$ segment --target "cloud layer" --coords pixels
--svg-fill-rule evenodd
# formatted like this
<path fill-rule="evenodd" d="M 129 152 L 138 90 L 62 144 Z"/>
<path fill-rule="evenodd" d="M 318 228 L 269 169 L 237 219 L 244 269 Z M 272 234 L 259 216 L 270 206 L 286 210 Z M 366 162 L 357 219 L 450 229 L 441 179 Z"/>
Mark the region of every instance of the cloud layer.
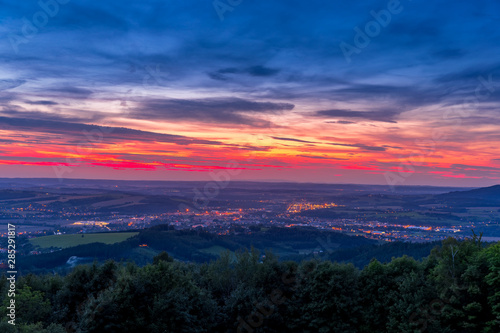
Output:
<path fill-rule="evenodd" d="M 494 1 L 456 2 L 440 0 L 424 5 L 416 1 L 400 0 L 400 11 L 381 25 L 373 15 L 387 9 L 389 1 L 338 2 L 286 0 L 266 1 L 245 1 L 222 14 L 214 9 L 212 1 L 185 0 L 136 2 L 131 0 L 98 2 L 75 0 L 48 8 L 39 2 L 2 0 L 0 54 L 0 172 L 10 177 L 35 173 L 54 177 L 52 166 L 71 165 L 73 172 L 64 176 L 97 178 L 208 179 L 207 173 L 225 168 L 229 160 L 249 167 L 236 178 L 257 180 L 274 179 L 309 181 L 386 183 L 386 172 L 399 172 L 410 159 L 418 159 L 411 176 L 404 179 L 405 184 L 488 185 L 499 182 L 499 152 L 500 50 L 499 3 Z M 347 61 L 342 43 L 356 48 Z M 91 143 L 85 133 L 91 132 L 103 138 Z M 368 25 L 378 24 L 378 33 L 367 32 Z"/>

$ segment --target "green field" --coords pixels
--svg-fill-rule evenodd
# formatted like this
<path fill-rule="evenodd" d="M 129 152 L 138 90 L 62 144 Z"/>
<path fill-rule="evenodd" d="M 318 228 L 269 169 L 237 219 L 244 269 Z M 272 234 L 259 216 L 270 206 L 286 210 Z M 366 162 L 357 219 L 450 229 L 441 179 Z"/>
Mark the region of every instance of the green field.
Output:
<path fill-rule="evenodd" d="M 221 246 L 215 245 L 208 248 L 202 249 L 199 251 L 201 252 L 216 255 L 218 256 L 225 251 L 227 251 L 227 249 Z"/>
<path fill-rule="evenodd" d="M 45 236 L 31 239 L 30 242 L 35 246 L 37 246 L 43 249 L 52 247 L 61 248 L 67 248 L 96 242 L 108 244 L 112 244 L 124 241 L 125 240 L 138 234 L 138 232 L 126 232 L 124 233 L 108 233 L 86 234 L 79 234 L 57 235 Z"/>

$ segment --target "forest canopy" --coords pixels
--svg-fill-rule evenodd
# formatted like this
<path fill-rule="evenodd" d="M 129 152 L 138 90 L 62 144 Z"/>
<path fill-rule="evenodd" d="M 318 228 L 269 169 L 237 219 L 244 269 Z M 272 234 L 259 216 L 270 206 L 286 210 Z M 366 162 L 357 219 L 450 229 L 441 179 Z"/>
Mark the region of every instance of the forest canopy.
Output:
<path fill-rule="evenodd" d="M 15 299 L 17 304 L 16 325 L 7 324 L 8 282 L 5 276 L 1 279 L 2 311 L 0 332 L 272 332 L 498 332 L 500 327 L 500 244 L 484 244 L 476 235 L 464 241 L 448 238 L 433 249 L 430 255 L 419 261 L 407 256 L 395 258 L 386 263 L 373 260 L 361 270 L 350 264 L 314 259 L 300 262 L 280 261 L 271 252 L 263 255 L 254 249 L 237 252 L 236 257 L 230 252 L 223 253 L 219 259 L 204 264 L 175 261 L 166 251 L 157 256 L 152 263 L 141 267 L 133 263 L 118 263 L 113 261 L 76 266 L 68 275 L 48 274 L 19 276 Z"/>

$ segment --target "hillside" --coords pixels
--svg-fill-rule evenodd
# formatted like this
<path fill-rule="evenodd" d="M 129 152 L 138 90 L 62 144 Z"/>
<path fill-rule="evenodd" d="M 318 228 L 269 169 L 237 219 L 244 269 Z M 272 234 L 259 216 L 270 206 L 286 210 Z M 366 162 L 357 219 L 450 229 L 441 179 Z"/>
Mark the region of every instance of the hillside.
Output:
<path fill-rule="evenodd" d="M 240 250 L 254 248 L 262 252 L 270 250 L 282 259 L 294 258 L 298 261 L 310 255 L 324 253 L 331 253 L 338 250 L 347 250 L 365 246 L 374 246 L 377 242 L 366 238 L 349 236 L 335 232 L 304 228 L 271 228 L 248 234 L 226 235 L 218 235 L 202 231 L 188 230 L 174 230 L 167 225 L 161 225 L 142 230 L 136 235 L 123 241 L 112 244 L 94 243 L 70 247 L 64 246 L 63 250 L 32 256 L 26 256 L 18 261 L 23 273 L 42 270 L 51 270 L 57 267 L 63 267 L 70 257 L 77 257 L 104 261 L 108 259 L 134 261 L 139 264 L 144 264 L 151 261 L 154 255 L 162 251 L 166 251 L 176 259 L 181 261 L 206 262 L 217 259 L 222 252 L 227 251 L 235 252 Z M 136 252 L 141 249 L 149 249 L 148 255 L 139 257 Z M 109 234 L 113 241 L 117 234 Z M 98 234 L 102 239 L 107 233 Z M 37 240 L 35 239 L 30 243 L 37 244 Z M 87 239 L 93 235 L 86 235 Z"/>
<path fill-rule="evenodd" d="M 479 199 L 495 201 L 500 201 L 500 185 L 495 185 L 493 186 L 464 191 L 455 191 L 443 194 L 437 195 L 437 197 L 444 198 L 460 198 Z"/>

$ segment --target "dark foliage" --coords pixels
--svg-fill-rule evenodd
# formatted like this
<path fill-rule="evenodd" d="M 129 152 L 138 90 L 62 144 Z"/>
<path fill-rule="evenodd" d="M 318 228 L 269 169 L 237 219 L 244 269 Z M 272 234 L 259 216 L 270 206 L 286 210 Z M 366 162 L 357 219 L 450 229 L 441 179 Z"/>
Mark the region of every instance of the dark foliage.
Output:
<path fill-rule="evenodd" d="M 209 263 L 197 264 L 175 261 L 165 252 L 158 255 L 152 264 L 140 267 L 132 263 L 121 264 L 111 261 L 105 263 L 77 266 L 67 275 L 24 275 L 17 282 L 17 323 L 15 327 L 7 324 L 5 312 L 0 327 L 1 332 L 272 332 L 499 332 L 500 323 L 500 244 L 486 245 L 481 242 L 481 238 L 474 235 L 471 239 L 461 242 L 451 238 L 436 246 L 430 255 L 419 261 L 407 256 L 396 258 L 384 263 L 374 259 L 361 270 L 353 265 L 314 259 L 301 262 L 279 261 L 269 252 L 264 257 L 256 250 L 223 253 L 220 258 Z M 6 280 L 4 276 L 0 283 L 0 289 L 3 300 L 2 313 L 8 301 Z M 155 232 L 172 232 L 160 228 Z"/>

